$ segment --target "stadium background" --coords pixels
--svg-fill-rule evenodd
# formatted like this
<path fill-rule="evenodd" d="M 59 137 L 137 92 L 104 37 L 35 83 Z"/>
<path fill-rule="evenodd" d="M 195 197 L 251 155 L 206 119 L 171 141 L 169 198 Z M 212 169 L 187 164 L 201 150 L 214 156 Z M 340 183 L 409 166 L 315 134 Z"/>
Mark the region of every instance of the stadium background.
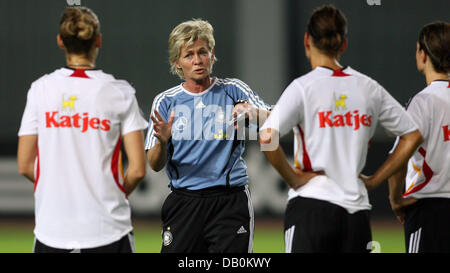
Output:
<path fill-rule="evenodd" d="M 415 69 L 415 43 L 419 30 L 424 24 L 437 20 L 449 20 L 450 1 L 446 0 L 423 1 L 419 0 L 337 0 L 333 1 L 303 0 L 188 0 L 147 0 L 119 1 L 80 0 L 81 4 L 92 8 L 100 18 L 103 43 L 96 65 L 107 72 L 132 83 L 137 91 L 136 95 L 145 116 L 149 115 L 152 101 L 156 94 L 180 83 L 179 79 L 169 73 L 167 46 L 168 35 L 174 26 L 187 19 L 202 18 L 211 22 L 215 29 L 217 62 L 213 74 L 219 77 L 236 77 L 247 83 L 270 104 L 275 104 L 282 91 L 295 78 L 309 71 L 310 67 L 304 55 L 303 36 L 308 18 L 315 7 L 327 3 L 333 3 L 345 13 L 349 21 L 349 48 L 340 61 L 376 79 L 402 104 L 424 87 L 424 77 Z M 79 1 L 49 0 L 41 1 L 1 0 L 0 5 L 0 233 L 0 252 L 30 252 L 33 242 L 33 186 L 18 174 L 16 164 L 17 134 L 26 99 L 27 90 L 33 80 L 64 65 L 64 54 L 55 46 L 59 19 L 67 3 Z M 283 252 L 282 218 L 286 201 L 286 187 L 258 149 L 256 141 L 249 142 L 245 158 L 247 162 L 256 217 L 255 252 Z M 148 169 L 148 174 L 139 188 L 130 198 L 136 230 L 136 243 L 138 252 L 158 252 L 160 243 L 159 210 L 168 191 L 165 172 L 155 173 Z M 374 239 L 380 242 L 382 252 L 400 252 L 404 250 L 401 226 L 395 222 L 387 197 L 387 185 L 370 193 Z M 394 139 L 379 128 L 371 145 L 364 173 L 372 174 L 385 159 Z M 290 156 L 292 152 L 292 134 L 280 140 Z"/>

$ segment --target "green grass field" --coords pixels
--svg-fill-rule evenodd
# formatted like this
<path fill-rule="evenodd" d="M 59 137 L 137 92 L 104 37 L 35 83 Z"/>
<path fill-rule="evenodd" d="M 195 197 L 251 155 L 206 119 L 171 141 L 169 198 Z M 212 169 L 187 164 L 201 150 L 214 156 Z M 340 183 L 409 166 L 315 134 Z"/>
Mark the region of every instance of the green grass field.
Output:
<path fill-rule="evenodd" d="M 21 221 L 17 222 L 0 220 L 0 253 L 28 253 L 32 252 L 33 243 L 34 237 L 32 232 L 33 228 L 33 221 L 27 221 L 25 222 Z M 254 247 L 254 253 L 280 253 L 284 252 L 284 236 L 281 222 L 276 221 L 272 224 L 255 222 Z M 372 223 L 372 229 L 373 241 L 379 242 L 382 253 L 404 253 L 404 245 L 403 232 L 400 226 L 390 223 Z M 158 222 L 144 223 L 139 222 L 134 224 L 134 228 L 136 251 L 139 253 L 157 253 L 160 251 L 161 239 L 161 231 Z"/>

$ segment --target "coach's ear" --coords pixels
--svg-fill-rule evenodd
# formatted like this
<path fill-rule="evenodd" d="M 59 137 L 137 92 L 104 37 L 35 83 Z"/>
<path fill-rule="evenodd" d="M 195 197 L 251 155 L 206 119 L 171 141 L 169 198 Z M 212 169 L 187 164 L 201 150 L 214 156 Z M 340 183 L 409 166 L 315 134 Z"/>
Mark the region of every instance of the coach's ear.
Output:
<path fill-rule="evenodd" d="M 174 65 L 177 69 L 181 69 L 181 65 L 180 65 L 178 60 L 173 63 Z"/>
<path fill-rule="evenodd" d="M 57 34 L 57 44 L 59 48 L 65 50 L 66 48 L 62 39 L 60 35 L 61 34 Z"/>
<path fill-rule="evenodd" d="M 215 53 L 215 49 L 212 49 L 211 52 L 211 62 L 213 65 L 216 60 Z"/>

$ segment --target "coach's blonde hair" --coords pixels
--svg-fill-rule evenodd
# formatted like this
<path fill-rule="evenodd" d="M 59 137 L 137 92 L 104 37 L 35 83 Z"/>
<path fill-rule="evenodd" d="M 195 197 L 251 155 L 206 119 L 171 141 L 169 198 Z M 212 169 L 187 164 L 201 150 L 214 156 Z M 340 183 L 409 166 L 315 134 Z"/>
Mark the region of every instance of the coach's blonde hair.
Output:
<path fill-rule="evenodd" d="M 60 21 L 59 33 L 68 52 L 68 53 L 72 53 L 89 55 L 93 47 L 95 41 L 100 32 L 100 24 L 97 15 L 90 9 L 86 7 L 67 7 Z"/>
<path fill-rule="evenodd" d="M 190 46 L 199 39 L 204 40 L 207 44 L 209 51 L 213 50 L 215 46 L 215 40 L 213 34 L 213 28 L 210 23 L 204 20 L 200 19 L 191 19 L 193 20 L 186 21 L 180 24 L 173 29 L 169 37 L 168 45 L 169 51 L 169 57 L 170 69 L 171 73 L 177 75 L 182 79 L 184 79 L 184 75 L 182 69 L 176 67 L 176 63 L 180 57 L 181 49 L 184 45 Z M 218 59 L 214 58 L 211 62 L 210 72 L 212 71 L 212 67 L 214 63 Z"/>

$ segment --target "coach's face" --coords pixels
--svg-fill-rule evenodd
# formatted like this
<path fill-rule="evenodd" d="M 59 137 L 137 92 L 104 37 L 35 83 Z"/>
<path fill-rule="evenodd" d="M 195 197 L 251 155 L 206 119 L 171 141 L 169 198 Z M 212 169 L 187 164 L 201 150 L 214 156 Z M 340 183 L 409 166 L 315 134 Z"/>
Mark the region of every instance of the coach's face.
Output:
<path fill-rule="evenodd" d="M 200 81 L 210 76 L 212 65 L 212 60 L 214 60 L 214 50 L 210 51 L 207 44 L 205 40 L 198 39 L 190 46 L 186 46 L 186 43 L 181 49 L 180 56 L 176 64 L 177 68 L 182 69 L 185 79 L 188 80 Z"/>

